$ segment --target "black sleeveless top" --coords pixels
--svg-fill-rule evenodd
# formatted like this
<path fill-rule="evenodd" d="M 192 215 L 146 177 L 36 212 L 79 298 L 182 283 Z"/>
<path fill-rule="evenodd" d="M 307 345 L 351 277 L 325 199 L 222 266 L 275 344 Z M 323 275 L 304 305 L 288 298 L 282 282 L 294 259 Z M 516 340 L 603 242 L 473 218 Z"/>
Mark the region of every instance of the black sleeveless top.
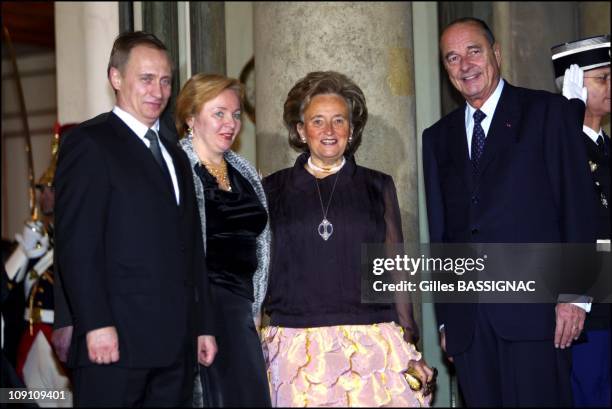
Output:
<path fill-rule="evenodd" d="M 206 226 L 206 261 L 210 282 L 222 286 L 235 293 L 253 301 L 254 295 L 252 279 L 258 265 L 256 250 L 256 238 L 265 228 L 267 221 L 267 214 L 250 183 L 228 163 L 228 175 L 232 191 L 226 191 L 219 189 L 216 179 L 201 165 L 196 165 L 196 172 L 203 184 L 205 200 Z"/>

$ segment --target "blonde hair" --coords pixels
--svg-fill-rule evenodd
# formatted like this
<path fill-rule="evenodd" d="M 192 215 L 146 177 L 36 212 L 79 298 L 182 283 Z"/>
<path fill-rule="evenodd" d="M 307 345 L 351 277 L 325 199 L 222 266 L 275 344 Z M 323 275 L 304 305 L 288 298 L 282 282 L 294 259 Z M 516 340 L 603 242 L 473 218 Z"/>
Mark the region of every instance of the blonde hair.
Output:
<path fill-rule="evenodd" d="M 205 103 L 215 98 L 220 94 L 227 89 L 235 91 L 239 99 L 241 108 L 242 108 L 244 99 L 244 86 L 239 80 L 221 75 L 198 73 L 191 77 L 185 84 L 179 93 L 176 104 L 175 115 L 175 125 L 180 138 L 184 137 L 188 128 L 187 121 L 190 117 L 196 116 L 201 110 Z"/>

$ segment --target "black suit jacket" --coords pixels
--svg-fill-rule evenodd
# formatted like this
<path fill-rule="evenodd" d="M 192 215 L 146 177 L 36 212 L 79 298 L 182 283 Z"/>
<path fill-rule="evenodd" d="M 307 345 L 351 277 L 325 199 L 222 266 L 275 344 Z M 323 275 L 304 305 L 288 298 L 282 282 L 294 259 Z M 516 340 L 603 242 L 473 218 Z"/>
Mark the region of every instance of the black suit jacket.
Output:
<path fill-rule="evenodd" d="M 115 326 L 119 335 L 120 367 L 158 367 L 170 365 L 180 359 L 186 345 L 193 347 L 196 334 L 211 334 L 212 318 L 200 224 L 189 161 L 184 153 L 171 139 L 176 140 L 175 134 L 168 136 L 169 128 L 160 127 L 162 141 L 173 159 L 180 192 L 180 202 L 178 206 L 174 193 L 146 145 L 114 113 L 106 113 L 81 124 L 66 135 L 60 148 L 55 180 L 56 192 L 56 258 L 60 279 L 59 298 L 65 293 L 68 308 L 59 307 L 56 312 L 59 326 L 72 322 L 75 326 L 68 363 L 74 366 L 89 365 L 85 340 L 87 332 L 97 328 Z"/>
<path fill-rule="evenodd" d="M 611 226 L 610 205 L 610 155 L 606 156 L 602 152 L 588 135 L 583 134 L 583 138 L 586 148 L 588 161 L 591 165 L 592 185 L 596 195 L 597 219 L 597 239 L 610 239 Z M 600 304 L 594 303 L 590 312 L 587 316 L 584 329 L 591 330 L 610 328 L 611 324 L 611 313 L 612 305 L 608 304 Z M 610 139 L 604 134 L 605 140 L 609 149 L 610 143 Z M 607 202 L 607 207 L 602 203 Z"/>
<path fill-rule="evenodd" d="M 506 82 L 492 120 L 480 166 L 480 177 L 474 176 L 468 152 L 465 128 L 464 106 L 443 118 L 423 133 L 423 160 L 430 239 L 431 243 L 517 243 L 594 242 L 595 221 L 593 217 L 593 192 L 581 130 L 584 105 L 578 100 L 568 101 L 560 95 L 515 87 Z M 480 304 L 488 315 L 498 336 L 510 340 L 541 340 L 553 338 L 555 325 L 554 304 Z M 471 342 L 477 315 L 477 304 L 436 304 L 437 319 L 446 327 L 447 352 L 452 355 L 465 351 Z"/>
<path fill-rule="evenodd" d="M 609 239 L 610 237 L 610 182 L 611 178 L 610 173 L 610 154 L 607 156 L 598 148 L 596 143 L 586 134 L 582 134 L 586 147 L 588 162 L 593 165 L 591 174 L 593 179 L 592 184 L 596 194 L 596 203 L 598 219 L 598 226 L 597 239 Z M 610 142 L 610 138 L 604 134 L 604 138 L 609 150 Z M 605 200 L 607 203 L 607 207 L 603 205 Z"/>

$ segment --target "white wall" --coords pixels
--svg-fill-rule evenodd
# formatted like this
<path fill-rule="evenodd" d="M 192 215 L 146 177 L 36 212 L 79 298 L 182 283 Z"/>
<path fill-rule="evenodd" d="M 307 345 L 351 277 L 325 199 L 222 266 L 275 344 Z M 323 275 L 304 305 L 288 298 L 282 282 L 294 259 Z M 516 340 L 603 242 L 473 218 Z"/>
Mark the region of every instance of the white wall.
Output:
<path fill-rule="evenodd" d="M 113 108 L 114 96 L 107 79 L 106 69 L 113 42 L 119 31 L 118 2 L 55 2 L 56 49 L 57 63 L 57 96 L 58 116 L 60 123 L 81 122 Z"/>

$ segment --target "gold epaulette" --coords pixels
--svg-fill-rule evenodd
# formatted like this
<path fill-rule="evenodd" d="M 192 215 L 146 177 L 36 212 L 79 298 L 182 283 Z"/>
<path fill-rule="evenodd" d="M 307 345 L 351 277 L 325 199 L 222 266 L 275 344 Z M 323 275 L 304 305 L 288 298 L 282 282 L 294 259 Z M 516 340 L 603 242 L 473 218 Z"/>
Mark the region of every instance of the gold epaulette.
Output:
<path fill-rule="evenodd" d="M 40 323 L 42 320 L 41 315 L 42 305 L 34 305 L 36 294 L 40 292 L 44 291 L 44 289 L 39 287 L 39 280 L 37 280 L 29 294 L 28 303 L 29 316 L 28 318 L 29 326 L 29 330 L 31 337 L 33 334 L 33 327 L 34 323 Z M 50 272 L 47 269 L 40 277 L 40 278 L 53 284 L 53 278 Z M 34 278 L 38 277 L 38 276 L 33 268 L 30 272 L 31 277 Z"/>

